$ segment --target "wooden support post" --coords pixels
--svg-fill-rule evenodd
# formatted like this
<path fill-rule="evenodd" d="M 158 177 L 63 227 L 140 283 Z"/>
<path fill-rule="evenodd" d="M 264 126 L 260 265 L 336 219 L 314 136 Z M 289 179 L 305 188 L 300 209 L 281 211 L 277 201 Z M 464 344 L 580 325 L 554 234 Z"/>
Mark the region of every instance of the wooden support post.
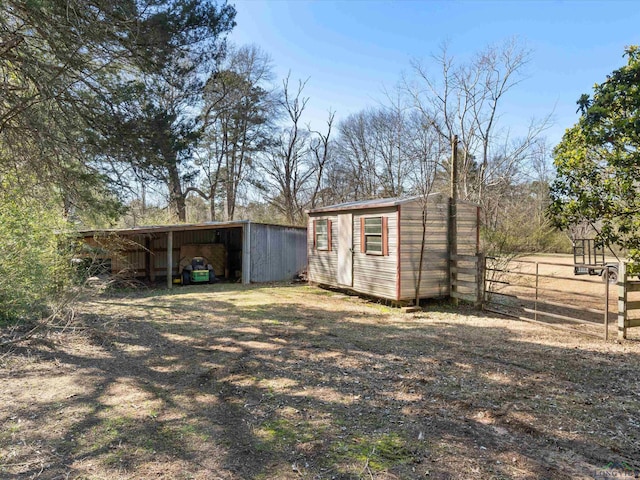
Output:
<path fill-rule="evenodd" d="M 454 305 L 459 305 L 458 299 L 453 296 L 457 289 L 456 282 L 457 276 L 455 270 L 457 263 L 455 259 L 457 254 L 457 237 L 456 233 L 457 228 L 456 221 L 456 210 L 455 199 L 451 198 L 449 200 L 449 236 L 448 247 L 449 251 L 448 270 L 450 292 L 450 296 Z"/>
<path fill-rule="evenodd" d="M 604 326 L 604 338 L 606 342 L 608 339 L 608 324 L 609 302 L 609 269 L 605 266 L 603 273 L 604 279 L 605 291 Z"/>
<path fill-rule="evenodd" d="M 618 277 L 618 341 L 621 341 L 626 338 L 626 330 L 628 317 L 627 306 L 627 270 L 625 262 L 620 262 L 620 269 Z"/>
<path fill-rule="evenodd" d="M 173 280 L 172 276 L 173 264 L 173 232 L 169 231 L 167 234 L 167 288 L 170 289 L 173 287 Z"/>
<path fill-rule="evenodd" d="M 476 303 L 475 307 L 479 309 L 483 309 L 484 303 L 485 278 L 486 262 L 486 256 L 482 253 L 477 253 L 476 255 L 477 261 L 476 265 L 477 269 L 476 274 Z"/>
<path fill-rule="evenodd" d="M 538 298 L 539 286 L 539 266 L 538 262 L 536 262 L 535 267 L 535 291 L 534 312 L 534 320 L 538 321 L 537 320 L 537 312 L 538 314 L 537 307 Z"/>
<path fill-rule="evenodd" d="M 448 228 L 449 268 L 449 277 L 450 295 L 453 301 L 454 305 L 458 305 L 459 301 L 451 295 L 456 289 L 455 283 L 456 277 L 454 270 L 456 263 L 454 259 L 457 254 L 457 195 L 458 173 L 458 161 L 457 156 L 458 136 L 454 135 L 451 140 L 452 155 L 451 158 L 451 176 L 450 187 L 449 210 Z"/>

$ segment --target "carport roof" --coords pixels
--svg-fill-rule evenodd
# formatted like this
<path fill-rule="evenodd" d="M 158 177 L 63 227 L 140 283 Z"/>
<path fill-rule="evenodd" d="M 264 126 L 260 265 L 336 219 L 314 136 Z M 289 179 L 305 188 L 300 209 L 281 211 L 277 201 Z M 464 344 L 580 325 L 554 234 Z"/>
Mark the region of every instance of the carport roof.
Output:
<path fill-rule="evenodd" d="M 238 220 L 240 221 L 216 222 L 208 222 L 193 224 L 178 224 L 168 225 L 144 226 L 121 229 L 104 229 L 82 230 L 78 232 L 81 236 L 86 237 L 109 234 L 129 235 L 176 232 L 183 231 L 241 227 L 248 224 L 252 224 L 265 225 L 284 228 L 307 229 L 304 227 L 271 224 L 256 222 L 252 222 L 248 220 Z"/>

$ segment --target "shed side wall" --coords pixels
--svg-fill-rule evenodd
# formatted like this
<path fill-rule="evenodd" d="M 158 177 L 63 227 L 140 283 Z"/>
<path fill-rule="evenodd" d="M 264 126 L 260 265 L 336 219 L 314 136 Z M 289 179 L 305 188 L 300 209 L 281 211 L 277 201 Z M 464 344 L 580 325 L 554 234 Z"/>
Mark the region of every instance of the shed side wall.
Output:
<path fill-rule="evenodd" d="M 310 282 L 331 286 L 338 286 L 337 281 L 337 272 L 338 256 L 337 248 L 338 234 L 337 230 L 338 226 L 337 215 L 325 214 L 309 215 L 307 234 L 308 275 Z M 327 251 L 314 250 L 314 234 L 313 221 L 326 219 L 331 221 L 331 249 Z"/>
<path fill-rule="evenodd" d="M 354 248 L 353 291 L 392 300 L 396 299 L 398 236 L 397 207 L 353 211 L 353 218 L 354 232 L 353 236 Z M 388 255 L 372 255 L 361 252 L 361 218 L 369 217 L 387 217 L 388 231 L 387 235 L 388 247 Z"/>
<path fill-rule="evenodd" d="M 448 281 L 448 238 L 447 225 L 448 205 L 446 201 L 438 201 L 430 200 L 427 209 L 427 219 L 424 254 L 420 287 L 420 298 L 426 298 L 440 297 L 448 295 L 449 290 Z M 413 202 L 402 205 L 400 223 L 402 244 L 400 269 L 401 273 L 400 290 L 400 300 L 407 300 L 414 299 L 419 270 L 422 239 L 422 205 L 418 202 Z"/>
<path fill-rule="evenodd" d="M 458 203 L 457 208 L 457 238 L 458 242 L 457 251 L 458 255 L 475 255 L 479 250 L 478 239 L 479 226 L 478 223 L 478 206 L 466 203 Z"/>
<path fill-rule="evenodd" d="M 251 259 L 250 276 L 251 282 L 262 282 L 292 280 L 297 273 L 304 269 L 307 263 L 307 250 L 306 246 L 307 238 L 306 231 L 302 229 L 251 223 Z"/>

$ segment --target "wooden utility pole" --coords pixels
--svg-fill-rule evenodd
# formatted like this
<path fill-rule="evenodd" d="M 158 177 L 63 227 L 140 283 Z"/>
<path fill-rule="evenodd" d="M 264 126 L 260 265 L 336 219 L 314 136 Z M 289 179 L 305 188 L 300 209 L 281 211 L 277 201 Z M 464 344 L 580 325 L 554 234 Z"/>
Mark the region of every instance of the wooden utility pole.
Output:
<path fill-rule="evenodd" d="M 458 299 L 454 298 L 456 274 L 455 272 L 457 249 L 457 223 L 456 219 L 457 215 L 458 165 L 457 151 L 458 143 L 458 135 L 453 135 L 451 142 L 452 152 L 450 174 L 451 172 L 450 187 L 449 210 L 448 226 L 449 246 L 449 275 L 450 295 L 455 305 L 458 305 Z"/>
<path fill-rule="evenodd" d="M 457 201 L 458 195 L 457 191 L 458 179 L 458 153 L 457 149 L 458 143 L 458 135 L 453 135 L 451 142 L 452 151 L 451 164 L 450 196 L 454 201 Z"/>

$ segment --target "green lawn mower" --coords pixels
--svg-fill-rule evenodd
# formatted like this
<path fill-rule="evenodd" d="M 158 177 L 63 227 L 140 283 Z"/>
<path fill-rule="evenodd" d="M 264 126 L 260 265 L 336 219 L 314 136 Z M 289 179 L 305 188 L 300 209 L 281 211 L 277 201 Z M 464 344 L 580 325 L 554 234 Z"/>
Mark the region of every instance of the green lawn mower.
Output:
<path fill-rule="evenodd" d="M 198 283 L 206 283 L 213 284 L 218 280 L 212 266 L 205 257 L 193 257 L 190 263 L 184 266 L 181 273 L 181 277 L 182 285 L 188 285 Z"/>

